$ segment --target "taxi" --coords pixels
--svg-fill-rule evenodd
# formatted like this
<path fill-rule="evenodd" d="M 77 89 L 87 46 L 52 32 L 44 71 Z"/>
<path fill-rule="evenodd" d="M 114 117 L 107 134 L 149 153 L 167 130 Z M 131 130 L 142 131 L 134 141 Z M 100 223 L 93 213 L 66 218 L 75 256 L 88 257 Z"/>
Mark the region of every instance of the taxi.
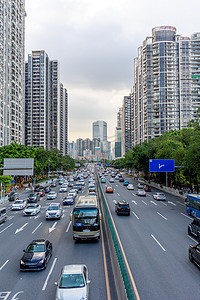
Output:
<path fill-rule="evenodd" d="M 111 187 L 107 187 L 106 189 L 106 193 L 113 193 L 113 188 Z"/>

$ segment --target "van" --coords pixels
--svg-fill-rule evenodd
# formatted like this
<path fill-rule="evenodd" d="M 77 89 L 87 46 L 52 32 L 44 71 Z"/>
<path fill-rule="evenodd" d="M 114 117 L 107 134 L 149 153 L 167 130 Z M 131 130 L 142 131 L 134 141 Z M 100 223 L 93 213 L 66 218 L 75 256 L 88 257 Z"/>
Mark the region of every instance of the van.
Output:
<path fill-rule="evenodd" d="M 7 217 L 7 215 L 6 208 L 0 208 L 0 224 L 6 221 Z"/>

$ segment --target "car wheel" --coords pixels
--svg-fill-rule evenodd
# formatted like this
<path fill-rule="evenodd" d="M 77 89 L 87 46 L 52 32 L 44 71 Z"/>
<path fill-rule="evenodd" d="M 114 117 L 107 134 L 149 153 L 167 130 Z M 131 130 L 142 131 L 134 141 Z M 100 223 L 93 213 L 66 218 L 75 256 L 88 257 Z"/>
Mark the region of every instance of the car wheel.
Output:
<path fill-rule="evenodd" d="M 188 230 L 188 235 L 191 236 L 191 231 L 189 227 Z"/>
<path fill-rule="evenodd" d="M 193 260 L 193 257 L 191 252 L 189 252 L 189 259 L 192 263 Z"/>
<path fill-rule="evenodd" d="M 45 259 L 44 265 L 44 269 L 46 269 L 47 265 L 47 263 Z"/>

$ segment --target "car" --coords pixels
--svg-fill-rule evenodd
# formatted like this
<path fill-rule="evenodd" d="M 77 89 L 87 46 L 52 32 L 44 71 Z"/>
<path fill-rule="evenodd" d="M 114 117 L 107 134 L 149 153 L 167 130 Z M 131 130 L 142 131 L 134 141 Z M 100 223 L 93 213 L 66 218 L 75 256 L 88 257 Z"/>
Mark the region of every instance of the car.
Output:
<path fill-rule="evenodd" d="M 136 193 L 137 196 L 146 196 L 146 192 L 143 190 L 138 190 Z"/>
<path fill-rule="evenodd" d="M 117 174 L 115 178 L 117 180 L 119 180 L 119 176 Z"/>
<path fill-rule="evenodd" d="M 52 255 L 52 244 L 49 240 L 39 239 L 37 240 L 33 240 L 24 251 L 24 253 L 21 259 L 20 264 L 20 270 L 22 271 L 35 270 L 42 270 L 46 268 L 48 262 Z"/>
<path fill-rule="evenodd" d="M 68 194 L 69 197 L 73 197 L 75 199 L 77 195 L 77 192 L 74 190 L 70 190 L 68 193 Z"/>
<path fill-rule="evenodd" d="M 19 194 L 15 192 L 12 193 L 12 191 L 8 199 L 10 201 L 14 201 L 19 199 Z"/>
<path fill-rule="evenodd" d="M 190 245 L 189 248 L 189 259 L 191 262 L 195 262 L 200 268 L 200 243 L 196 245 Z"/>
<path fill-rule="evenodd" d="M 155 200 L 166 200 L 166 197 L 164 193 L 158 192 L 154 194 L 153 197 Z"/>
<path fill-rule="evenodd" d="M 127 180 L 123 182 L 125 183 L 122 185 L 127 186 L 129 185 L 129 181 Z"/>
<path fill-rule="evenodd" d="M 119 182 L 124 182 L 124 178 L 119 178 Z"/>
<path fill-rule="evenodd" d="M 54 191 L 50 191 L 52 192 L 48 193 L 47 198 L 47 200 L 52 200 L 56 199 L 57 195 L 58 194 Z"/>
<path fill-rule="evenodd" d="M 65 187 L 61 187 L 59 191 L 60 192 L 67 192 L 68 188 L 66 185 Z"/>
<path fill-rule="evenodd" d="M 145 184 L 144 189 L 146 192 L 151 192 L 151 187 L 146 185 Z"/>
<path fill-rule="evenodd" d="M 64 197 L 62 201 L 63 203 L 63 205 L 73 205 L 74 203 L 74 198 L 70 196 L 66 196 L 68 197 Z"/>
<path fill-rule="evenodd" d="M 58 283 L 56 282 L 57 287 L 56 294 L 56 300 L 62 300 L 69 299 L 78 300 L 85 299 L 89 299 L 89 284 L 90 282 L 88 278 L 88 270 L 86 266 L 87 265 L 79 264 L 73 265 L 66 265 L 62 268 Z"/>
<path fill-rule="evenodd" d="M 101 183 L 106 183 L 106 182 L 105 178 L 101 178 Z"/>
<path fill-rule="evenodd" d="M 27 197 L 27 202 L 30 203 L 38 203 L 36 202 L 40 201 L 40 195 L 36 192 L 29 194 L 28 199 Z"/>
<path fill-rule="evenodd" d="M 144 189 L 144 184 L 142 183 L 138 183 L 137 188 L 140 189 Z"/>
<path fill-rule="evenodd" d="M 60 219 L 63 213 L 62 207 L 61 207 L 60 203 L 51 203 L 48 207 L 46 211 L 46 216 L 45 214 L 46 219 Z"/>
<path fill-rule="evenodd" d="M 43 187 L 38 187 L 40 188 L 36 188 L 36 191 L 40 197 L 46 196 L 45 195 L 45 191 Z"/>
<path fill-rule="evenodd" d="M 57 183 L 55 181 L 51 183 L 50 186 L 51 187 L 56 187 L 57 185 Z"/>
<path fill-rule="evenodd" d="M 200 241 L 200 218 L 194 217 L 193 221 L 188 225 L 188 234 L 189 236 L 194 235 L 197 239 L 199 243 Z"/>
<path fill-rule="evenodd" d="M 119 201 L 115 203 L 115 211 L 117 214 L 118 215 L 122 214 L 130 216 L 130 207 L 128 202 L 124 201 Z"/>
<path fill-rule="evenodd" d="M 23 211 L 24 216 L 33 216 L 39 213 L 41 209 L 41 206 L 39 204 L 35 203 L 31 204 L 27 204 L 27 205 Z"/>
<path fill-rule="evenodd" d="M 109 182 L 112 183 L 114 183 L 114 178 L 110 178 Z"/>
<path fill-rule="evenodd" d="M 47 194 L 51 191 L 51 187 L 49 186 L 45 186 L 44 189 L 45 194 Z"/>
<path fill-rule="evenodd" d="M 127 189 L 130 190 L 134 190 L 134 188 L 133 184 L 128 184 Z"/>
<path fill-rule="evenodd" d="M 106 189 L 106 193 L 113 193 L 113 188 L 111 187 L 107 187 Z"/>
<path fill-rule="evenodd" d="M 21 210 L 25 208 L 26 206 L 26 200 L 15 200 L 13 204 L 12 205 L 11 209 L 14 210 Z"/>
<path fill-rule="evenodd" d="M 7 211 L 5 207 L 1 207 L 3 208 L 0 208 L 0 224 L 4 223 L 7 219 Z"/>

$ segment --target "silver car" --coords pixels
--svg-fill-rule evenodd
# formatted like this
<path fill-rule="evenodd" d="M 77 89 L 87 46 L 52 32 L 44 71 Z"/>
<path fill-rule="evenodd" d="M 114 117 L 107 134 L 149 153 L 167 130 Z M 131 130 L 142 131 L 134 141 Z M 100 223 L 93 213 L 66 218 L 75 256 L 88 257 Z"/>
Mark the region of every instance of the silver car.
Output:
<path fill-rule="evenodd" d="M 88 279 L 88 270 L 86 266 L 87 265 L 67 265 L 62 268 L 62 269 L 58 284 L 56 281 L 57 288 L 56 295 L 56 300 L 88 300 L 89 298 L 89 285 L 90 281 Z"/>
<path fill-rule="evenodd" d="M 63 213 L 62 207 L 61 207 L 60 203 L 51 203 L 48 207 L 46 211 L 46 219 L 53 219 L 55 218 L 60 219 Z"/>
<path fill-rule="evenodd" d="M 158 192 L 154 194 L 153 197 L 155 200 L 166 200 L 166 197 L 164 193 L 163 193 Z"/>

